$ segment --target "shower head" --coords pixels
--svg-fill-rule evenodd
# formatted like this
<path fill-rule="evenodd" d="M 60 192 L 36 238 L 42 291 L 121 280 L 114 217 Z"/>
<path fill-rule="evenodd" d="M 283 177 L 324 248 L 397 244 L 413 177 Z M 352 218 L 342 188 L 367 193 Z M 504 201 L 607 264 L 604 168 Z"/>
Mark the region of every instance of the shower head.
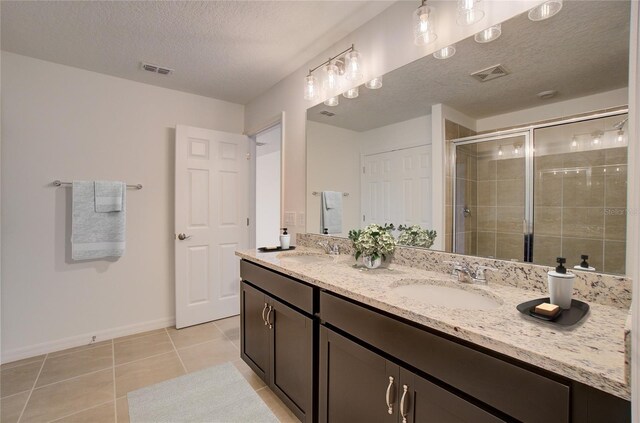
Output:
<path fill-rule="evenodd" d="M 628 121 L 628 117 L 625 118 L 619 122 L 613 125 L 613 129 L 617 130 L 621 130 L 627 122 Z"/>

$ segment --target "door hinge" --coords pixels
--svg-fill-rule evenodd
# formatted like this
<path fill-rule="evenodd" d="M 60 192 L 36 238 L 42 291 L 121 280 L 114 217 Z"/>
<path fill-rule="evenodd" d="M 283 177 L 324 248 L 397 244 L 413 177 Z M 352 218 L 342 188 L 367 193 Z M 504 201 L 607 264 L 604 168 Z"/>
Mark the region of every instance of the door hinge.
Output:
<path fill-rule="evenodd" d="M 247 216 L 246 222 L 247 226 L 250 226 L 250 220 Z"/>
<path fill-rule="evenodd" d="M 367 221 L 365 220 L 366 218 L 364 214 L 363 213 L 362 219 L 363 217 L 363 222 Z"/>
<path fill-rule="evenodd" d="M 246 153 L 246 160 L 251 160 L 251 156 L 252 157 L 251 153 Z"/>
<path fill-rule="evenodd" d="M 366 169 L 364 165 L 362 168 L 363 174 L 366 174 L 366 170 L 364 169 Z"/>

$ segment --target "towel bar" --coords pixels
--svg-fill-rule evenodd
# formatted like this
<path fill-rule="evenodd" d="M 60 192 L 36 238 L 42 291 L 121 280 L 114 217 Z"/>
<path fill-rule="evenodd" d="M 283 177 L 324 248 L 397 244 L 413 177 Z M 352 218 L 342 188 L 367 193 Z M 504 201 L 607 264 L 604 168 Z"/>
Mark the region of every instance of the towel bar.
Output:
<path fill-rule="evenodd" d="M 312 195 L 317 196 L 318 196 L 322 193 L 320 192 L 314 191 L 313 190 Z M 346 197 L 350 196 L 349 195 L 349 193 L 345 192 L 343 192 L 343 196 Z"/>
<path fill-rule="evenodd" d="M 70 182 L 63 182 L 59 180 L 55 180 L 52 184 L 55 186 L 70 186 L 73 184 Z M 143 188 L 142 184 L 138 184 L 134 185 L 127 185 L 126 184 L 127 188 L 137 189 L 139 190 Z"/>

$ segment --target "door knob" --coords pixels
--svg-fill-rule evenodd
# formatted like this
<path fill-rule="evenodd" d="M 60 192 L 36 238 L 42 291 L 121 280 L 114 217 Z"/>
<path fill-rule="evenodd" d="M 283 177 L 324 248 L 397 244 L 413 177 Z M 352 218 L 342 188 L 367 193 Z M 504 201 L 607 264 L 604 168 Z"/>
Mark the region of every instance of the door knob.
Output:
<path fill-rule="evenodd" d="M 177 238 L 182 241 L 183 240 L 185 240 L 191 238 L 191 236 L 189 235 L 183 234 L 185 233 L 181 233 L 177 235 Z"/>

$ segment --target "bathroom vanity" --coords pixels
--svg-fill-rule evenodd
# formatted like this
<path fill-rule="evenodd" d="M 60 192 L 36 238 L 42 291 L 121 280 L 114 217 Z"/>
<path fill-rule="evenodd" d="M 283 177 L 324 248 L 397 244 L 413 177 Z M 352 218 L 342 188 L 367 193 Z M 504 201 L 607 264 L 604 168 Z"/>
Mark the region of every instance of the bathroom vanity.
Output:
<path fill-rule="evenodd" d="M 395 264 L 368 272 L 353 266 L 353 256 L 332 257 L 313 249 L 298 248 L 295 253 L 272 253 L 240 252 L 242 285 L 241 314 L 241 357 L 303 422 L 383 421 L 388 422 L 489 422 L 512 421 L 539 422 L 630 422 L 629 387 L 625 379 L 624 323 L 627 314 L 623 309 L 593 303 L 587 321 L 565 330 L 523 316 L 514 309 L 517 303 L 542 296 L 538 292 L 492 283 L 485 287 L 467 286 L 458 287 L 446 274 Z M 402 294 L 398 287 L 416 283 L 440 284 L 487 297 L 496 302 L 495 306 L 476 309 L 461 309 L 429 304 Z"/>

